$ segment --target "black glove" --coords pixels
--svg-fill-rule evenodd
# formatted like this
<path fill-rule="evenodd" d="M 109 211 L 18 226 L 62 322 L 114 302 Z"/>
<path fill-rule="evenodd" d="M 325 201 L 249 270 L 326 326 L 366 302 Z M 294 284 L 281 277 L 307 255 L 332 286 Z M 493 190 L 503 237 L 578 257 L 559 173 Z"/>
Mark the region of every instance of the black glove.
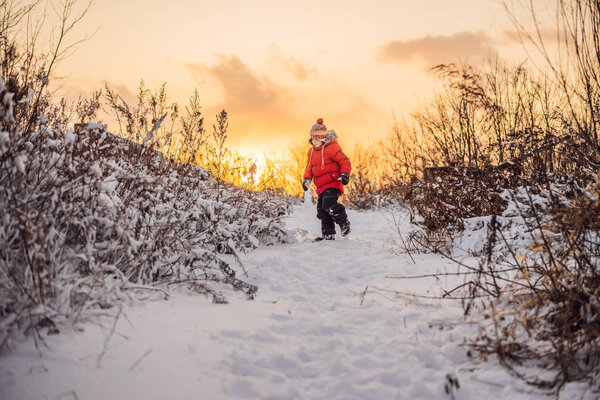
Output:
<path fill-rule="evenodd" d="M 302 183 L 302 187 L 304 191 L 307 191 L 309 188 L 311 181 L 312 180 L 308 178 L 304 178 L 303 182 Z"/>
<path fill-rule="evenodd" d="M 347 185 L 349 183 L 350 177 L 349 173 L 342 173 L 340 177 L 340 181 L 341 180 L 343 185 Z"/>

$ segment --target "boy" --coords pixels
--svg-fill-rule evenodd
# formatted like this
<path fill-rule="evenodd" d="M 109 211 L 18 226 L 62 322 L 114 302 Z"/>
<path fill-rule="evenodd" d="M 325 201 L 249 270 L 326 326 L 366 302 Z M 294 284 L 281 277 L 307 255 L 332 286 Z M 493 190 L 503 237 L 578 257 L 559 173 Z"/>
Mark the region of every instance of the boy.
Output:
<path fill-rule="evenodd" d="M 341 236 L 347 236 L 350 232 L 350 226 L 344 206 L 336 201 L 344 192 L 344 186 L 349 183 L 351 168 L 350 160 L 343 152 L 337 141 L 337 136 L 334 130 L 328 130 L 320 117 L 311 128 L 309 142 L 312 146 L 308 153 L 308 160 L 302 185 L 304 191 L 308 190 L 311 180 L 315 185 L 318 196 L 317 207 L 317 218 L 321 220 L 322 236 L 315 240 L 335 240 L 335 223 L 339 224 Z"/>

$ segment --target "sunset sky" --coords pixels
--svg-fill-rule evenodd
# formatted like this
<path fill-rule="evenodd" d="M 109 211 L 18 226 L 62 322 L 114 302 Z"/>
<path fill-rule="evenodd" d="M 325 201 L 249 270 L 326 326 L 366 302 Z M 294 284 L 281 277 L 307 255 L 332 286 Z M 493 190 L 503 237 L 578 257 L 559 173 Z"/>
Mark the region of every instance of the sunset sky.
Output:
<path fill-rule="evenodd" d="M 435 79 L 428 69 L 436 64 L 466 59 L 479 64 L 484 57 L 498 52 L 504 57 L 524 57 L 517 42 L 505 32 L 511 27 L 498 0 L 374 0 L 314 1 L 248 0 L 97 0 L 74 35 L 96 34 L 60 65 L 58 75 L 66 76 L 62 90 L 68 96 L 87 95 L 107 82 L 127 99 L 132 99 L 141 78 L 153 90 L 165 81 L 172 100 L 183 104 L 196 87 L 199 91 L 208 128 L 213 126 L 215 114 L 223 108 L 230 113 L 230 146 L 247 154 L 282 152 L 290 144 L 306 141 L 312 123 L 319 117 L 340 136 L 342 143 L 351 146 L 356 142 L 372 143 L 388 134 L 394 115 L 401 118 L 413 111 L 416 105 L 432 96 Z"/>

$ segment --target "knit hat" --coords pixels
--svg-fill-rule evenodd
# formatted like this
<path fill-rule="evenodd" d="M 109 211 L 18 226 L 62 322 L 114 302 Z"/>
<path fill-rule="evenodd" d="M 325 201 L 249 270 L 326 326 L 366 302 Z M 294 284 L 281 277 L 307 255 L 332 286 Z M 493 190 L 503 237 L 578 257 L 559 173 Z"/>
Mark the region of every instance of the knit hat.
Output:
<path fill-rule="evenodd" d="M 310 131 L 311 140 L 313 138 L 321 140 L 324 140 L 327 134 L 327 127 L 324 125 L 322 117 L 321 119 L 320 117 L 312 127 Z"/>

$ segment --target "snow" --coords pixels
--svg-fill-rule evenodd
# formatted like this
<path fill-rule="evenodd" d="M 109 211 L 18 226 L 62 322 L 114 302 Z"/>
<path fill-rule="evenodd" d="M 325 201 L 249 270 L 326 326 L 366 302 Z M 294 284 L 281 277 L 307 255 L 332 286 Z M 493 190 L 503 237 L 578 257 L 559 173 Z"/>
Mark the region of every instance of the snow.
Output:
<path fill-rule="evenodd" d="M 10 353 L 0 357 L 0 398 L 5 399 L 274 399 L 547 399 L 545 395 L 514 379 L 493 359 L 481 364 L 466 357 L 465 339 L 475 335 L 477 326 L 464 318 L 461 304 L 452 300 L 427 299 L 410 295 L 436 296 L 462 282 L 450 277 L 402 280 L 390 277 L 457 271 L 456 265 L 438 255 L 412 253 L 415 262 L 403 251 L 390 210 L 349 212 L 353 230 L 349 237 L 331 242 L 313 243 L 309 238 L 320 233 L 314 205 L 307 201 L 296 207 L 286 222 L 288 230 L 297 234 L 297 243 L 261 247 L 247 254 L 239 254 L 249 277 L 237 276 L 260 287 L 256 298 L 250 302 L 241 296 L 231 298 L 228 305 L 213 304 L 207 298 L 176 292 L 168 299 L 124 306 L 118 319 L 104 318 L 56 335 L 43 335 L 44 344 L 37 349 L 32 339 L 21 343 Z M 395 210 L 400 230 L 404 235 L 411 229 L 406 212 Z M 585 389 L 570 384 L 564 392 L 585 400 Z M 450 378 L 459 380 L 460 388 L 452 387 L 453 398 L 444 390 Z M 463 262 L 477 262 L 466 258 Z"/>
<path fill-rule="evenodd" d="M 100 177 L 102 176 L 102 170 L 97 161 L 95 163 L 91 165 L 90 170 L 95 176 Z"/>
<path fill-rule="evenodd" d="M 72 146 L 75 142 L 76 137 L 74 133 L 69 129 L 65 135 L 65 139 L 64 137 L 65 142 L 68 146 Z"/>
<path fill-rule="evenodd" d="M 19 101 L 19 103 L 25 103 L 29 101 L 34 98 L 34 93 L 32 92 L 30 92 L 27 96 Z"/>
<path fill-rule="evenodd" d="M 3 148 L 8 145 L 8 144 L 10 141 L 10 137 L 8 132 L 2 131 L 0 133 L 0 147 Z"/>
<path fill-rule="evenodd" d="M 16 166 L 18 171 L 22 174 L 25 174 L 25 169 L 24 156 L 20 155 L 18 155 L 17 157 L 16 155 L 14 162 Z"/>
<path fill-rule="evenodd" d="M 87 122 L 86 129 L 89 130 L 98 130 L 102 131 L 106 129 L 107 126 L 99 123 L 93 122 L 89 122 L 88 124 Z"/>
<path fill-rule="evenodd" d="M 108 193 L 114 193 L 119 183 L 118 179 L 113 175 L 103 181 L 101 184 L 100 190 L 103 192 Z"/>

